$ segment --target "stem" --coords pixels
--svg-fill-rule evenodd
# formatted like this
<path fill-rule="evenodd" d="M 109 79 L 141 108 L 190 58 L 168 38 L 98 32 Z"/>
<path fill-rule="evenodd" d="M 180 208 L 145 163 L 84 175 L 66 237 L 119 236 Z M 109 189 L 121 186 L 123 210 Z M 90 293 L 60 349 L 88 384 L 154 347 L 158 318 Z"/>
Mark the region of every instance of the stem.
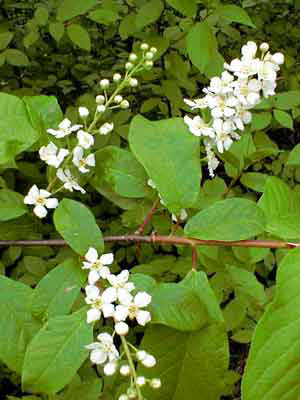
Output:
<path fill-rule="evenodd" d="M 150 210 L 146 216 L 143 222 L 135 233 L 138 234 L 143 234 L 146 227 L 151 220 L 153 216 L 157 210 L 159 206 L 160 202 L 160 201 L 158 198 L 153 204 Z"/>
<path fill-rule="evenodd" d="M 197 271 L 198 260 L 197 259 L 197 249 L 195 245 L 192 245 L 192 269 L 193 271 Z"/>
<path fill-rule="evenodd" d="M 140 388 L 137 384 L 137 377 L 135 368 L 131 355 L 127 342 L 124 336 L 119 336 L 121 337 L 122 345 L 123 345 L 126 356 L 131 370 L 131 374 L 133 378 L 134 385 L 137 392 L 138 398 L 138 400 L 143 400 L 143 396 L 141 392 Z"/>
<path fill-rule="evenodd" d="M 287 249 L 300 248 L 300 242 L 286 242 L 278 240 L 250 240 L 232 241 L 210 240 L 191 239 L 186 237 L 176 236 L 169 236 L 153 235 L 145 236 L 132 234 L 134 235 L 106 236 L 103 240 L 108 243 L 118 242 L 123 243 L 138 243 L 163 244 L 197 246 L 214 246 L 235 247 L 258 248 L 285 248 Z M 56 239 L 51 240 L 0 240 L 0 247 L 5 246 L 22 246 L 26 247 L 39 246 L 68 246 L 67 241 Z"/>

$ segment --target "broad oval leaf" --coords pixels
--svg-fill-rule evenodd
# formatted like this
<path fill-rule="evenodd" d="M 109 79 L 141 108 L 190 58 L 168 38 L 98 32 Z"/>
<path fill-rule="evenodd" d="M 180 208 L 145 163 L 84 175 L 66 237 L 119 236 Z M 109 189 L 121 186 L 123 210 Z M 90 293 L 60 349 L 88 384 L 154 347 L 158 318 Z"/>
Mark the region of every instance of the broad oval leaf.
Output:
<path fill-rule="evenodd" d="M 297 249 L 290 252 L 284 257 L 280 264 L 277 274 L 276 294 L 274 300 L 267 308 L 265 313 L 257 325 L 252 342 L 244 376 L 242 383 L 242 400 L 249 400 L 258 399 L 267 400 L 294 400 L 299 398 L 300 394 L 299 378 L 300 370 L 300 362 L 299 358 L 300 346 L 299 336 L 300 332 L 300 276 L 299 272 L 300 258 L 300 250 Z"/>
<path fill-rule="evenodd" d="M 143 165 L 149 176 L 154 182 L 165 203 L 170 210 L 175 213 L 179 213 L 182 208 L 192 207 L 197 200 L 199 194 L 201 175 L 201 170 L 199 156 L 199 139 L 190 134 L 182 119 L 176 118 L 152 122 L 141 116 L 136 116 L 131 123 L 129 137 L 130 147 L 139 162 Z"/>
<path fill-rule="evenodd" d="M 70 310 L 79 293 L 86 279 L 87 275 L 81 268 L 79 262 L 74 259 L 68 259 L 45 275 L 35 288 L 32 298 L 32 304 L 31 308 L 33 315 L 42 319 L 45 317 L 49 318 L 55 316 L 67 314 Z"/>
<path fill-rule="evenodd" d="M 91 211 L 84 205 L 76 201 L 69 199 L 63 199 L 54 213 L 54 223 L 57 230 L 67 242 L 74 251 L 83 256 L 88 250 L 90 246 L 96 248 L 99 253 L 103 252 L 104 244 L 102 234 Z"/>
<path fill-rule="evenodd" d="M 288 110 L 300 105 L 300 91 L 290 91 L 282 93 L 277 94 L 275 97 L 275 107 L 278 108 L 282 110 Z"/>
<path fill-rule="evenodd" d="M 239 23 L 245 25 L 255 28 L 255 26 L 246 11 L 242 8 L 238 6 L 230 4 L 231 5 L 225 5 L 217 8 L 215 12 L 215 14 L 224 18 L 225 18 L 231 22 Z"/>
<path fill-rule="evenodd" d="M 57 17 L 58 21 L 63 22 L 64 22 L 79 15 L 81 15 L 85 13 L 93 7 L 98 3 L 98 0 L 89 0 L 81 1 L 67 0 L 63 0 L 59 6 L 57 12 Z"/>
<path fill-rule="evenodd" d="M 22 195 L 18 193 L 11 190 L 6 189 L 2 189 L 0 192 L 0 205 L 1 203 L 0 212 L 0 221 L 7 221 L 18 217 L 27 213 L 27 209 L 24 204 L 24 200 Z"/>
<path fill-rule="evenodd" d="M 197 5 L 196 0 L 167 0 L 167 3 L 172 7 L 180 12 L 184 15 L 190 17 L 196 16 L 195 15 L 197 11 Z"/>
<path fill-rule="evenodd" d="M 237 198 L 220 201 L 191 217 L 185 227 L 185 234 L 190 237 L 207 240 L 217 240 L 232 241 L 249 239 L 264 232 L 265 226 L 265 221 L 264 214 L 260 208 L 253 202 L 249 200 Z"/>
<path fill-rule="evenodd" d="M 72 24 L 67 27 L 67 33 L 72 42 L 76 45 L 82 49 L 89 51 L 91 50 L 91 42 L 89 34 L 87 30 L 80 25 L 76 24 Z"/>
<path fill-rule="evenodd" d="M 49 320 L 32 340 L 27 349 L 24 361 L 22 376 L 22 385 L 25 391 L 29 390 L 33 392 L 41 392 L 49 394 L 53 394 L 57 392 L 70 382 L 79 368 L 88 356 L 88 352 L 84 347 L 93 341 L 93 329 L 92 325 L 86 323 L 86 307 L 71 315 L 55 317 Z"/>
<path fill-rule="evenodd" d="M 149 0 L 151 1 L 145 3 L 138 11 L 135 18 L 135 23 L 136 27 L 138 30 L 142 30 L 144 28 L 148 25 L 155 22 L 160 16 L 164 8 L 164 3 L 160 0 Z"/>
<path fill-rule="evenodd" d="M 147 183 L 147 175 L 144 169 L 132 154 L 133 153 L 115 146 L 109 146 L 99 150 L 95 153 L 96 159 L 96 165 L 95 172 L 96 176 L 103 180 L 108 184 L 112 186 L 114 190 L 118 195 L 130 198 L 142 198 L 150 193 L 150 189 Z"/>

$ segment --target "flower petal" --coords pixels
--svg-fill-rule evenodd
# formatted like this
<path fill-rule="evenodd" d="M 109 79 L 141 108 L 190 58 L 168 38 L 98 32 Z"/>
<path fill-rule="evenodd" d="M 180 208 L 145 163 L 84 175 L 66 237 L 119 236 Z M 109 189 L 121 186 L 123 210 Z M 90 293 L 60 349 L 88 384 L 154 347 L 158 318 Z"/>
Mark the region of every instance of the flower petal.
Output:
<path fill-rule="evenodd" d="M 98 364 L 103 364 L 107 359 L 107 353 L 102 349 L 98 349 L 96 350 L 92 350 L 91 354 L 90 355 L 90 359 L 93 363 Z"/>
<path fill-rule="evenodd" d="M 100 260 L 100 262 L 104 265 L 109 265 L 113 263 L 114 258 L 113 253 L 109 253 L 101 255 Z"/>
<path fill-rule="evenodd" d="M 151 301 L 152 297 L 147 293 L 145 292 L 140 292 L 138 293 L 137 293 L 134 299 L 134 304 L 138 306 L 140 308 L 146 307 Z"/>
<path fill-rule="evenodd" d="M 96 249 L 92 247 L 90 247 L 88 251 L 85 255 L 85 259 L 91 263 L 95 263 L 98 259 L 98 254 Z"/>
<path fill-rule="evenodd" d="M 139 325 L 145 326 L 151 319 L 151 316 L 149 312 L 148 311 L 140 310 L 137 312 L 136 319 Z"/>
<path fill-rule="evenodd" d="M 40 218 L 44 218 L 47 214 L 47 210 L 44 206 L 40 205 L 37 205 L 33 210 L 34 213 Z"/>
<path fill-rule="evenodd" d="M 87 323 L 91 323 L 96 321 L 100 319 L 101 317 L 101 311 L 97 309 L 91 308 L 93 309 L 88 310 L 87 313 Z"/>

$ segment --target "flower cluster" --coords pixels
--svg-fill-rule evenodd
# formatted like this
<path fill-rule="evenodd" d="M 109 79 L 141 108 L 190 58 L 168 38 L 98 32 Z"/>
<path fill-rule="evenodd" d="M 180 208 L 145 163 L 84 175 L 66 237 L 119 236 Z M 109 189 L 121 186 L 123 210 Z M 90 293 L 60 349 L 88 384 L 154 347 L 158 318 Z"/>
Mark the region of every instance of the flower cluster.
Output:
<path fill-rule="evenodd" d="M 114 331 L 113 335 L 106 333 L 100 333 L 97 337 L 97 341 L 87 346 L 87 349 L 91 350 L 90 358 L 93 363 L 103 365 L 103 371 L 105 375 L 112 375 L 119 369 L 121 375 L 127 376 L 131 376 L 131 384 L 126 394 L 122 394 L 118 400 L 134 398 L 129 396 L 138 395 L 141 387 L 147 383 L 154 388 L 160 387 L 160 379 L 146 379 L 145 377 L 136 375 L 135 364 L 139 362 L 146 367 L 153 367 L 156 363 L 155 358 L 151 355 L 144 351 L 139 350 L 130 344 L 130 349 L 125 337 L 129 331 L 128 320 L 133 321 L 135 320 L 139 325 L 144 326 L 151 320 L 150 312 L 144 309 L 151 303 L 151 296 L 145 292 L 136 292 L 134 283 L 129 280 L 130 275 L 128 270 L 124 270 L 117 275 L 111 273 L 109 265 L 113 263 L 114 258 L 112 253 L 104 254 L 99 257 L 96 249 L 90 248 L 86 254 L 82 268 L 88 270 L 88 284 L 85 289 L 86 296 L 85 299 L 90 308 L 87 312 L 87 323 L 91 323 L 99 320 L 102 318 L 112 318 L 114 325 Z M 116 334 L 120 336 L 127 361 L 124 363 L 121 356 L 114 343 L 114 337 Z"/>
<path fill-rule="evenodd" d="M 185 103 L 193 110 L 198 109 L 209 109 L 211 118 L 208 122 L 204 117 L 196 116 L 193 119 L 185 115 L 184 120 L 188 126 L 190 132 L 196 136 L 203 136 L 207 155 L 208 167 L 210 175 L 214 177 L 214 171 L 217 167 L 219 163 L 214 152 L 215 147 L 221 153 L 229 149 L 234 140 L 240 139 L 239 131 L 243 131 L 246 124 L 251 123 L 252 115 L 249 110 L 256 106 L 261 100 L 262 96 L 266 98 L 275 94 L 277 73 L 284 62 L 284 56 L 280 53 L 271 54 L 267 42 L 260 45 L 261 58 L 257 58 L 257 46 L 255 42 L 250 41 L 240 49 L 242 54 L 241 59 L 233 59 L 230 64 L 224 63 L 225 70 L 220 77 L 213 77 L 210 81 L 210 85 L 202 90 L 206 94 L 203 98 L 192 100 L 184 99 Z"/>
<path fill-rule="evenodd" d="M 156 47 L 151 47 L 146 43 L 142 43 L 140 47 L 141 53 L 140 57 L 134 53 L 130 53 L 128 61 L 125 65 L 125 72 L 123 76 L 119 73 L 114 73 L 112 77 L 112 82 L 108 79 L 102 79 L 99 83 L 101 93 L 96 96 L 95 101 L 96 105 L 93 117 L 89 109 L 81 106 L 78 110 L 79 117 L 82 123 L 73 125 L 71 121 L 66 118 L 59 124 L 57 129 L 47 129 L 48 134 L 60 142 L 61 146 L 59 147 L 50 140 L 48 144 L 41 147 L 39 153 L 41 160 L 45 162 L 48 166 L 53 167 L 57 170 L 55 176 L 46 189 L 38 189 L 35 184 L 29 191 L 27 195 L 24 199 L 24 203 L 34 206 L 33 212 L 40 218 L 44 218 L 47 214 L 47 209 L 58 207 L 58 200 L 54 198 L 49 199 L 50 196 L 64 189 L 72 192 L 78 191 L 84 194 L 85 190 L 79 185 L 80 175 L 89 173 L 96 164 L 96 159 L 93 150 L 96 135 L 107 135 L 114 130 L 114 125 L 112 121 L 105 121 L 106 117 L 110 115 L 111 111 L 117 109 L 126 109 L 130 106 L 129 101 L 120 94 L 124 88 L 135 88 L 138 84 L 138 80 L 133 76 L 144 70 L 152 69 L 154 56 L 157 51 Z M 55 185 L 59 186 L 51 193 L 50 191 Z"/>

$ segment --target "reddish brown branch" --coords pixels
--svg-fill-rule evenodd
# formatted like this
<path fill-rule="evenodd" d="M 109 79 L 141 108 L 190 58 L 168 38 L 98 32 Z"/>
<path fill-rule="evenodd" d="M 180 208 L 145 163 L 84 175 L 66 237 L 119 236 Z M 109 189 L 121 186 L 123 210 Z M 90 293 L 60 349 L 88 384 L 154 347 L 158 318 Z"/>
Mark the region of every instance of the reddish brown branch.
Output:
<path fill-rule="evenodd" d="M 232 241 L 206 240 L 193 239 L 177 236 L 170 236 L 152 235 L 146 236 L 134 234 L 132 235 L 110 236 L 103 237 L 105 242 L 141 243 L 158 244 L 184 245 L 195 246 L 208 246 L 245 247 L 268 248 L 285 248 L 289 249 L 296 248 L 300 248 L 300 243 L 279 241 L 280 240 L 254 240 Z M 63 240 L 0 240 L 0 246 L 67 246 L 67 243 Z"/>
<path fill-rule="evenodd" d="M 148 225 L 156 211 L 157 211 L 158 207 L 159 207 L 160 201 L 161 200 L 157 199 L 152 206 L 145 218 L 143 222 L 135 233 L 136 234 L 143 234 L 146 227 Z"/>

